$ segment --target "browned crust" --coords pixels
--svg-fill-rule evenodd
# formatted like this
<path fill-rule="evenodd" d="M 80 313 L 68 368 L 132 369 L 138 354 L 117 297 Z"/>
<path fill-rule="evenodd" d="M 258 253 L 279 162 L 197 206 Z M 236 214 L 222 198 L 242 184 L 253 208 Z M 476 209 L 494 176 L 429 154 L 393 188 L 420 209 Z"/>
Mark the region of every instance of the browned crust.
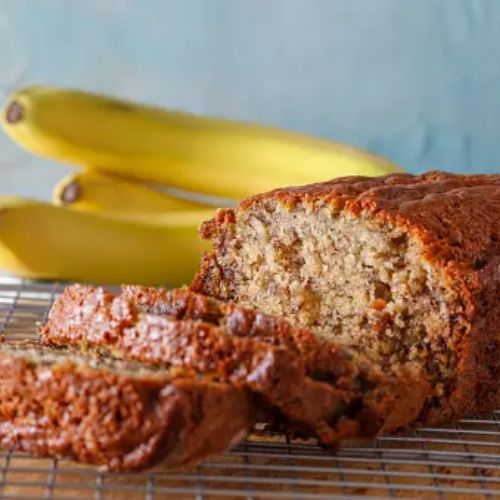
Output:
<path fill-rule="evenodd" d="M 374 435 L 387 425 L 397 427 L 409 419 L 400 412 L 407 412 L 409 407 L 396 409 L 399 392 L 387 389 L 395 384 L 375 371 L 368 370 L 352 361 L 348 353 L 329 343 L 322 341 L 306 330 L 292 328 L 286 321 L 191 293 L 186 290 L 168 290 L 126 286 L 123 296 L 116 298 L 98 288 L 74 286 L 68 288 L 52 307 L 47 324 L 41 330 L 42 342 L 52 345 L 70 345 L 88 348 L 107 347 L 117 357 L 155 364 L 165 364 L 189 371 L 248 388 L 260 394 L 286 417 L 292 427 L 315 433 L 324 445 L 335 446 L 341 438 L 348 436 L 368 437 Z M 143 309 L 161 314 L 157 315 L 138 313 L 136 303 Z M 419 405 L 423 403 L 425 396 L 419 393 Z"/>
<path fill-rule="evenodd" d="M 4 448 L 49 457 L 58 457 L 101 466 L 114 471 L 126 471 L 139 470 L 160 463 L 170 467 L 177 467 L 201 460 L 210 454 L 222 452 L 244 437 L 251 427 L 253 415 L 249 395 L 227 384 L 185 378 L 171 379 L 168 373 L 146 371 L 136 374 L 107 366 L 100 367 L 86 358 L 51 351 L 35 346 L 15 348 L 2 343 L 0 351 L 0 445 Z"/>
<path fill-rule="evenodd" d="M 106 348 L 117 358 L 137 361 L 151 365 L 167 366 L 179 369 L 183 375 L 188 374 L 192 376 L 202 375 L 211 379 L 230 383 L 236 386 L 250 386 L 253 390 L 264 393 L 279 404 L 284 402 L 298 392 L 305 375 L 303 361 L 292 352 L 281 347 L 268 347 L 255 340 L 229 336 L 212 324 L 188 319 L 180 322 L 165 315 L 139 314 L 133 302 L 124 297 L 115 297 L 99 288 L 83 287 L 78 285 L 67 288 L 51 309 L 47 323 L 41 329 L 41 340 L 45 345 L 76 346 L 87 349 Z"/>
<path fill-rule="evenodd" d="M 277 203 L 290 207 L 304 203 L 313 208 L 327 205 L 336 210 L 344 210 L 359 217 L 363 213 L 382 225 L 389 223 L 403 229 L 423 245 L 422 258 L 441 272 L 449 287 L 459 298 L 451 305 L 449 329 L 442 334 L 451 340 L 451 347 L 459 358 L 455 371 L 448 381 L 446 397 L 423 417 L 428 424 L 473 414 L 491 411 L 500 401 L 500 388 L 498 382 L 500 362 L 495 354 L 499 346 L 498 327 L 500 316 L 500 306 L 498 302 L 500 277 L 498 269 L 500 254 L 500 175 L 457 175 L 440 172 L 430 172 L 419 176 L 396 174 L 375 178 L 351 177 L 337 179 L 329 182 L 296 188 L 280 189 L 246 199 L 234 210 L 219 211 L 213 220 L 204 224 L 201 230 L 202 237 L 213 240 L 214 250 L 204 258 L 192 285 L 193 290 L 225 300 L 234 299 L 232 270 L 223 268 L 218 263 L 217 254 L 224 251 L 226 239 L 231 237 L 238 213 L 256 206 Z"/>
<path fill-rule="evenodd" d="M 362 408 L 363 384 L 368 384 L 367 377 L 353 370 L 348 388 L 346 371 L 335 365 L 336 374 L 345 380 L 337 385 L 306 377 L 304 360 L 298 353 L 283 345 L 269 345 L 256 338 L 228 335 L 227 331 L 200 319 L 215 319 L 216 303 L 183 291 L 176 292 L 166 295 L 160 290 L 156 291 L 164 300 L 156 300 L 154 309 L 163 311 L 162 315 L 138 313 L 133 303 L 124 296 L 116 298 L 98 288 L 75 286 L 66 289 L 51 310 L 47 324 L 41 329 L 41 341 L 48 345 L 78 346 L 86 349 L 107 348 L 116 357 L 150 364 L 174 367 L 195 376 L 201 373 L 204 377 L 250 389 L 264 398 L 267 403 L 281 412 L 294 428 L 315 433 L 325 445 L 334 446 L 345 435 L 371 435 L 378 430 L 375 414 L 367 427 L 369 407 Z M 188 310 L 192 312 L 194 318 L 180 320 L 165 314 L 169 310 L 179 316 L 182 308 L 185 318 Z M 368 398 L 378 409 L 393 400 Z M 190 297 L 199 304 L 194 308 L 185 306 Z M 263 329 L 263 333 L 270 334 L 271 330 Z M 214 316 L 209 312 L 212 306 Z"/>

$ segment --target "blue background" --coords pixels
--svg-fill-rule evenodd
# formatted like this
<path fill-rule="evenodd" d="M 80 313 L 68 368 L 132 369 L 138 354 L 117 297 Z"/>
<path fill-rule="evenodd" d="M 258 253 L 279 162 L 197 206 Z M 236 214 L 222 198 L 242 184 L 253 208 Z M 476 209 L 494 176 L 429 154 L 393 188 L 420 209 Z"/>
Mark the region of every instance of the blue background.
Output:
<path fill-rule="evenodd" d="M 467 172 L 500 172 L 500 0 L 162 0 L 0 0 L 0 90 L 3 94 L 19 84 L 45 83 L 85 88 L 190 111 L 276 125 L 356 145 L 383 154 L 413 172 L 434 168 Z M 0 135 L 0 191 L 48 197 L 53 184 L 66 169 L 29 156 Z"/>

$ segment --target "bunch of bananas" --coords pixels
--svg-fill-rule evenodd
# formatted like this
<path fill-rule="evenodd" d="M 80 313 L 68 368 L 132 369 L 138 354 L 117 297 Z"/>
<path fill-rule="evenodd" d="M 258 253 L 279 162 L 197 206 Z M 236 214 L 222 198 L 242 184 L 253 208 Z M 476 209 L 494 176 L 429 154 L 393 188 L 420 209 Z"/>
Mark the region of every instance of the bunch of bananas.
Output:
<path fill-rule="evenodd" d="M 197 236 L 198 224 L 214 215 L 214 204 L 183 196 L 181 191 L 170 194 L 163 188 L 219 197 L 231 203 L 245 196 L 282 186 L 312 183 L 343 175 L 379 175 L 400 170 L 385 159 L 349 147 L 277 129 L 161 109 L 79 91 L 45 87 L 29 87 L 9 96 L 2 111 L 1 122 L 4 130 L 13 140 L 33 153 L 78 166 L 81 170 L 61 181 L 54 189 L 53 204 L 18 198 L 0 197 L 0 268 L 24 277 L 38 279 L 76 280 L 91 282 L 179 285 L 190 280 L 206 245 Z"/>

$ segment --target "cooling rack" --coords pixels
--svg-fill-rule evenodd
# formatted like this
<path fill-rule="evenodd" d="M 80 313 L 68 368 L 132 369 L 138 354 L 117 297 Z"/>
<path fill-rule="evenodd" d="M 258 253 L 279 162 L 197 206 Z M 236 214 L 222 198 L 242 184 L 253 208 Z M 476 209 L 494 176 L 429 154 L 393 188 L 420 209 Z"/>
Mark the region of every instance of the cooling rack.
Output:
<path fill-rule="evenodd" d="M 0 499 L 27 499 L 159 499 L 163 498 L 190 499 L 242 498 L 251 499 L 313 499 L 406 497 L 432 499 L 463 498 L 492 498 L 500 495 L 500 412 L 495 412 L 487 419 L 467 419 L 443 428 L 425 428 L 409 435 L 384 437 L 371 442 L 350 442 L 335 454 L 327 453 L 311 441 L 290 440 L 287 436 L 267 431 L 259 426 L 248 440 L 230 452 L 211 459 L 194 468 L 177 471 L 156 470 L 138 474 L 113 474 L 66 461 L 35 458 L 12 452 L 0 452 Z M 45 320 L 51 304 L 63 287 L 56 283 L 35 283 L 0 277 L 0 330 L 8 340 L 33 339 L 39 323 Z"/>

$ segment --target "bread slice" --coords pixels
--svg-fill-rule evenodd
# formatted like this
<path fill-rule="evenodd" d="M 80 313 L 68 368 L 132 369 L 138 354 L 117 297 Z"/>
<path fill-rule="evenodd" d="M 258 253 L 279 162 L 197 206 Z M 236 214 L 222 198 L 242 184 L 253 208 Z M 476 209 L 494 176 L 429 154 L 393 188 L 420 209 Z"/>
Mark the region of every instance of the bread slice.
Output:
<path fill-rule="evenodd" d="M 114 471 L 126 471 L 139 470 L 160 463 L 170 467 L 184 466 L 198 461 L 209 455 L 225 451 L 244 438 L 253 425 L 253 406 L 248 392 L 233 386 L 178 372 L 173 375 L 172 370 L 146 368 L 137 364 L 104 358 L 89 357 L 66 350 L 49 349 L 32 343 L 11 345 L 4 342 L 0 345 L 0 445 L 4 448 L 43 456 L 70 459 L 89 464 L 99 465 Z"/>
<path fill-rule="evenodd" d="M 47 324 L 41 330 L 42 342 L 53 345 L 70 345 L 88 348 L 107 348 L 117 357 L 137 360 L 151 364 L 175 366 L 209 374 L 217 380 L 248 388 L 263 397 L 268 405 L 279 410 L 291 426 L 314 433 L 325 446 L 335 446 L 344 436 L 371 437 L 385 427 L 399 427 L 399 422 L 408 420 L 407 413 L 416 414 L 425 400 L 422 389 L 414 390 L 405 378 L 405 384 L 398 387 L 398 382 L 360 360 L 353 360 L 349 353 L 332 343 L 318 338 L 306 330 L 292 328 L 286 321 L 218 301 L 183 290 L 156 289 L 140 287 L 125 287 L 122 296 L 118 298 L 98 288 L 77 286 L 66 288 L 51 310 Z M 410 391 L 414 396 L 410 404 L 400 407 L 398 400 Z"/>
<path fill-rule="evenodd" d="M 200 234 L 213 242 L 213 251 L 205 257 L 192 286 L 192 290 L 284 317 L 365 356 L 387 373 L 406 367 L 431 385 L 430 404 L 424 406 L 418 420 L 429 424 L 492 410 L 500 403 L 498 376 L 500 372 L 498 327 L 500 316 L 500 175 L 462 176 L 432 171 L 421 176 L 398 174 L 377 178 L 349 177 L 314 185 L 277 190 L 252 197 L 240 203 L 236 209 L 220 210 L 213 220 L 204 224 Z"/>

